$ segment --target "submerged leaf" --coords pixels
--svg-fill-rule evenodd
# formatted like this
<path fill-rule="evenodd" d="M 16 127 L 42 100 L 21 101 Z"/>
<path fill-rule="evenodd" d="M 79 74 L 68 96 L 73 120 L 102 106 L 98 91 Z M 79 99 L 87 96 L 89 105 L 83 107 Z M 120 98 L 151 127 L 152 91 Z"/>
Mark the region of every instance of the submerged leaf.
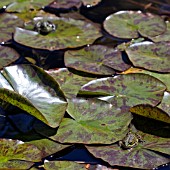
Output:
<path fill-rule="evenodd" d="M 53 136 L 49 138 L 51 138 L 58 141 L 62 143 L 74 143 L 97 144 L 108 144 L 113 143 L 121 139 L 123 135 L 127 132 L 129 123 L 131 122 L 132 116 L 127 110 L 123 109 L 117 108 L 108 103 L 107 102 L 96 99 L 88 99 L 79 98 L 81 99 L 75 98 L 75 99 L 69 100 L 68 103 L 68 107 L 67 111 L 68 113 L 73 119 L 68 118 L 64 118 L 61 123 L 58 130 L 56 135 Z"/>

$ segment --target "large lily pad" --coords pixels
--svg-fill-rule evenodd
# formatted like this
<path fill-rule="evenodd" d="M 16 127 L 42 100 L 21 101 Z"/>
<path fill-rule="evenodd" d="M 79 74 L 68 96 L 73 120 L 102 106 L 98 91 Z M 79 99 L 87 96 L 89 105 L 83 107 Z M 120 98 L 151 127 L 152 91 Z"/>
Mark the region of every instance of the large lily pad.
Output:
<path fill-rule="evenodd" d="M 19 27 L 23 25 L 23 21 L 16 16 L 17 15 L 4 13 L 2 14 L 0 14 L 0 42 L 4 42 L 8 40 L 12 39 L 12 34 L 15 30 L 13 29 L 17 26 L 19 26 Z"/>
<path fill-rule="evenodd" d="M 107 102 L 96 99 L 80 99 L 76 98 L 68 101 L 68 106 L 67 111 L 68 113 L 73 119 L 68 118 L 64 118 L 61 123 L 58 130 L 56 135 L 53 136 L 49 138 L 51 138 L 58 141 L 62 143 L 75 143 L 96 144 L 108 144 L 113 143 L 121 139 L 124 135 L 127 132 L 129 123 L 131 122 L 132 116 L 127 110 L 122 110 L 124 109 L 117 108 L 108 103 Z"/>
<path fill-rule="evenodd" d="M 74 69 L 85 72 L 100 75 L 112 75 L 116 72 L 112 69 L 115 69 L 119 71 L 123 71 L 129 68 L 130 66 L 128 65 L 123 61 L 121 52 L 113 49 L 113 48 L 101 45 L 91 45 L 93 46 L 86 47 L 80 50 L 75 51 L 71 51 L 71 50 L 66 52 L 64 57 L 65 65 L 68 67 L 74 68 Z"/>
<path fill-rule="evenodd" d="M 114 165 L 132 167 L 134 168 L 149 169 L 155 168 L 160 165 L 165 164 L 169 162 L 169 158 L 164 155 L 160 153 L 165 153 L 169 154 L 170 153 L 169 149 L 168 149 L 170 144 L 170 140 L 165 138 L 156 137 L 151 135 L 140 133 L 139 134 L 143 136 L 142 137 L 145 142 L 143 143 L 139 143 L 137 147 L 133 148 L 130 150 L 124 150 L 117 144 L 116 144 L 109 146 L 104 146 L 96 147 L 86 146 L 86 147 L 90 153 L 92 153 L 95 157 L 100 158 L 107 162 L 111 165 L 114 166 Z"/>
<path fill-rule="evenodd" d="M 107 17 L 104 22 L 104 29 L 110 34 L 116 37 L 123 38 L 128 38 L 126 39 L 133 38 L 138 38 L 140 34 L 145 37 L 153 37 L 161 34 L 166 31 L 166 25 L 163 19 L 159 16 L 148 13 L 145 14 L 140 11 L 119 11 Z"/>
<path fill-rule="evenodd" d="M 6 78 L 12 86 L 14 90 L 15 91 L 11 91 L 11 89 L 6 89 L 6 85 L 8 83 L 4 83 L 1 85 L 5 85 L 3 88 L 0 88 L 0 94 L 1 92 L 0 98 L 3 100 L 24 110 L 28 113 L 34 116 L 52 127 L 57 127 L 59 124 L 65 112 L 67 104 L 61 90 L 60 90 L 59 86 L 55 80 L 41 69 L 35 66 L 27 65 L 19 65 L 17 66 L 13 66 L 4 68 L 4 70 L 3 74 L 4 74 Z M 4 79 L 3 82 L 5 82 Z"/>
<path fill-rule="evenodd" d="M 149 104 L 153 106 L 155 106 L 162 100 L 163 94 L 166 88 L 166 87 L 162 82 L 155 78 L 146 74 L 135 73 L 133 74 L 121 75 L 114 77 L 103 78 L 91 81 L 83 86 L 82 87 L 80 91 L 80 94 L 85 95 L 95 95 L 112 96 L 109 100 L 111 101 L 110 102 L 118 107 L 129 106 L 133 106 L 139 104 Z"/>
<path fill-rule="evenodd" d="M 141 67 L 150 70 L 152 70 L 160 72 L 170 72 L 169 62 L 170 58 L 170 47 L 170 42 L 162 42 L 154 43 L 146 41 L 144 42 L 133 44 L 130 46 L 125 50 L 128 55 L 129 58 L 135 67 Z"/>
<path fill-rule="evenodd" d="M 153 107 L 149 105 L 135 105 L 137 106 L 132 106 L 134 107 L 130 108 L 130 111 L 136 114 L 150 118 L 170 124 L 170 116 L 165 112 L 157 107 Z"/>
<path fill-rule="evenodd" d="M 8 161 L 15 160 L 22 160 L 34 162 L 38 162 L 41 161 L 41 151 L 35 146 L 31 144 L 26 144 L 23 142 L 18 140 L 4 139 L 0 139 L 0 144 L 1 148 L 0 153 L 0 164 L 4 165 L 4 163 L 8 164 Z"/>
<path fill-rule="evenodd" d="M 16 28 L 16 30 L 14 36 L 14 40 L 18 43 L 34 48 L 38 49 L 57 50 L 68 48 L 72 48 L 79 47 L 84 45 L 93 43 L 97 38 L 101 36 L 101 34 L 98 28 L 91 23 L 79 20 L 75 20 L 70 18 L 47 17 L 46 16 L 45 20 L 48 20 L 52 22 L 56 25 L 56 31 L 54 31 L 45 36 L 40 34 L 37 32 L 20 28 Z M 43 17 L 37 17 L 39 18 L 34 18 L 35 22 L 35 23 L 39 21 L 44 19 Z"/>
<path fill-rule="evenodd" d="M 76 96 L 79 91 L 81 87 L 82 86 L 88 82 L 92 80 L 93 80 L 93 78 L 85 77 L 80 76 L 72 73 L 66 68 L 62 68 L 58 70 L 51 70 L 47 71 L 48 73 L 49 74 L 58 82 L 63 92 L 67 98 L 72 98 L 76 97 Z"/>
<path fill-rule="evenodd" d="M 18 51 L 17 53 L 13 48 L 2 46 L 0 46 L 0 69 L 1 69 L 6 66 L 17 60 L 19 57 Z"/>
<path fill-rule="evenodd" d="M 44 164 L 44 168 L 47 170 L 67 170 L 65 169 L 70 170 L 86 170 L 85 165 L 86 164 L 80 164 L 75 162 L 65 161 L 45 161 Z"/>

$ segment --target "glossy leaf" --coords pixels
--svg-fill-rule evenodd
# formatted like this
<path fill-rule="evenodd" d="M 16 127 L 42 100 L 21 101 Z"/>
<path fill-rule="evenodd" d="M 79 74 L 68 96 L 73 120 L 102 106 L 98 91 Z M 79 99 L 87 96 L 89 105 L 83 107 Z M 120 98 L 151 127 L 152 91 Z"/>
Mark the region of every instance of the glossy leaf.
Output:
<path fill-rule="evenodd" d="M 44 164 L 44 168 L 47 170 L 67 170 L 65 169 L 70 170 L 86 170 L 85 165 L 86 164 L 79 164 L 75 162 L 67 161 L 47 161 L 45 160 Z"/>
<path fill-rule="evenodd" d="M 113 14 L 112 14 L 106 18 L 103 24 L 104 24 L 104 29 L 110 34 L 116 37 L 123 38 L 128 38 L 126 39 L 134 38 L 138 38 L 139 36 L 139 32 L 142 36 L 147 37 L 153 37 L 162 34 L 166 29 L 166 25 L 163 19 L 159 16 L 148 13 L 145 14 L 140 11 L 120 11 Z"/>
<path fill-rule="evenodd" d="M 3 13 L 4 14 L 0 14 L 0 42 L 4 42 L 8 40 L 12 39 L 12 33 L 14 33 L 16 25 L 17 26 L 21 26 L 23 25 L 23 21 L 17 17 L 17 16 L 13 14 Z"/>
<path fill-rule="evenodd" d="M 131 112 L 136 114 L 150 118 L 170 124 L 170 116 L 165 112 L 157 107 L 153 107 L 149 105 L 137 105 L 135 106 L 134 106 L 131 108 L 130 109 Z"/>
<path fill-rule="evenodd" d="M 48 20 L 52 22 L 56 25 L 56 31 L 54 31 L 45 36 L 40 34 L 37 32 L 20 28 L 16 28 L 15 34 L 14 35 L 14 39 L 17 43 L 34 48 L 38 49 L 57 50 L 68 48 L 72 48 L 79 47 L 84 45 L 93 43 L 95 40 L 101 36 L 99 29 L 95 26 L 92 23 L 79 20 L 75 20 L 70 18 L 47 17 L 46 16 L 46 20 Z M 42 17 L 33 18 L 35 23 L 44 18 Z"/>
<path fill-rule="evenodd" d="M 42 121 L 52 127 L 57 127 L 59 124 L 65 112 L 67 104 L 61 90 L 60 91 L 59 85 L 55 82 L 53 78 L 51 77 L 41 69 L 35 66 L 27 65 L 20 65 L 16 66 L 13 66 L 4 68 L 4 74 L 6 78 L 10 83 L 13 87 L 14 91 L 9 90 L 5 88 L 1 88 L 0 91 L 0 98 L 5 101 L 24 110 Z"/>
<path fill-rule="evenodd" d="M 65 65 L 68 67 L 74 68 L 75 69 L 81 71 L 98 75 L 112 75 L 116 72 L 112 69 L 115 69 L 119 71 L 123 71 L 129 68 L 130 66 L 125 63 L 122 58 L 121 52 L 109 47 L 101 45 L 95 45 L 87 47 L 76 51 L 68 51 L 66 52 L 64 57 Z"/>
<path fill-rule="evenodd" d="M 155 168 L 160 165 L 165 164 L 169 162 L 169 158 L 168 158 L 160 153 L 158 152 L 168 153 L 169 155 L 169 151 L 165 149 L 170 147 L 169 146 L 170 142 L 169 139 L 156 137 L 151 136 L 151 135 L 142 134 L 142 139 L 146 142 L 140 143 L 139 142 L 138 146 L 129 150 L 124 150 L 117 144 L 112 145 L 108 146 L 101 146 L 97 147 L 87 146 L 86 147 L 90 153 L 92 153 L 95 157 L 100 158 L 107 162 L 111 165 L 113 166 L 115 165 L 129 167 L 145 169 L 151 169 Z"/>
<path fill-rule="evenodd" d="M 97 144 L 108 144 L 113 143 L 121 139 L 123 135 L 127 132 L 128 126 L 132 118 L 132 115 L 126 110 L 122 110 L 124 109 L 117 108 L 108 103 L 107 102 L 96 99 L 81 99 L 76 98 L 68 101 L 68 106 L 67 110 L 68 114 L 74 119 L 66 118 L 63 119 L 55 136 L 49 137 L 51 138 L 58 141 L 62 143 L 74 143 Z"/>
<path fill-rule="evenodd" d="M 92 78 L 90 78 L 77 75 L 70 72 L 69 71 L 67 68 L 62 68 L 58 70 L 50 70 L 46 72 L 51 75 L 59 84 L 63 92 L 67 98 L 72 98 L 76 97 L 76 96 L 82 85 L 83 85 L 92 80 L 94 79 Z"/>
<path fill-rule="evenodd" d="M 165 91 L 166 87 L 162 82 L 155 78 L 151 76 L 145 74 L 141 74 L 135 73 L 133 74 L 121 75 L 113 77 L 103 78 L 91 81 L 83 86 L 82 87 L 79 93 L 83 95 L 94 95 L 111 96 L 109 99 L 110 103 L 118 107 L 129 106 L 133 106 L 139 104 L 149 104 L 153 106 L 157 105 L 162 99 L 164 91 Z"/>
<path fill-rule="evenodd" d="M 6 66 L 17 60 L 19 58 L 19 54 L 12 48 L 3 46 L 0 46 L 0 69 L 1 69 Z"/>
<path fill-rule="evenodd" d="M 126 49 L 126 53 L 127 53 L 130 60 L 136 68 L 137 67 L 141 67 L 150 70 L 161 72 L 170 72 L 169 61 L 170 56 L 169 54 L 169 50 L 170 42 L 162 42 L 154 43 L 146 41 L 144 42 L 133 44 Z"/>

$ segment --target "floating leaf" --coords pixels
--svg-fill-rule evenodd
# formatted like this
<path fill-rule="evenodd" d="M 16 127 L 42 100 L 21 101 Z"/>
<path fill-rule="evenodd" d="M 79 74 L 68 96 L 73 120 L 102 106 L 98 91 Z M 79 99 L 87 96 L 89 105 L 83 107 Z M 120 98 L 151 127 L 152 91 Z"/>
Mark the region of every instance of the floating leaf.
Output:
<path fill-rule="evenodd" d="M 163 19 L 159 16 L 149 13 L 147 13 L 145 14 L 140 11 L 120 11 L 113 14 L 112 14 L 106 18 L 103 24 L 104 24 L 104 29 L 110 34 L 116 37 L 123 38 L 128 38 L 126 39 L 134 38 L 138 38 L 140 34 L 145 37 L 153 37 L 161 34 L 166 31 L 166 25 Z"/>
<path fill-rule="evenodd" d="M 98 75 L 112 75 L 116 72 L 112 69 L 115 69 L 119 71 L 123 71 L 129 68 L 130 66 L 125 63 L 122 59 L 122 57 L 121 52 L 109 47 L 101 45 L 91 45 L 93 46 L 86 47 L 82 49 L 75 51 L 68 51 L 66 52 L 64 57 L 65 65 L 68 67 L 74 68 L 75 69 L 81 71 Z"/>
<path fill-rule="evenodd" d="M 0 46 L 0 69 L 1 69 L 6 66 L 17 60 L 19 58 L 19 54 L 12 48 L 3 46 Z"/>
<path fill-rule="evenodd" d="M 160 165 L 165 164 L 169 162 L 169 158 L 168 158 L 164 155 L 159 153 L 159 152 L 168 153 L 169 155 L 169 151 L 166 151 L 166 148 L 169 148 L 170 142 L 170 140 L 165 138 L 154 137 L 150 135 L 145 134 L 145 136 L 142 132 L 142 139 L 146 142 L 142 143 L 139 143 L 136 147 L 129 150 L 124 150 L 117 144 L 116 144 L 109 146 L 101 146 L 97 147 L 87 146 L 86 147 L 90 153 L 92 153 L 95 157 L 100 158 L 107 162 L 111 165 L 113 166 L 115 165 L 129 167 L 145 169 L 151 169 L 155 168 Z"/>
<path fill-rule="evenodd" d="M 170 57 L 169 52 L 170 42 L 162 42 L 154 43 L 146 41 L 145 42 L 137 43 L 133 44 L 130 46 L 125 50 L 130 60 L 136 68 L 137 67 L 141 67 L 150 70 L 161 72 L 170 72 L 169 61 Z"/>
<path fill-rule="evenodd" d="M 16 16 L 17 15 L 4 13 L 2 14 L 0 14 L 0 24 L 1 22 L 0 27 L 0 42 L 4 42 L 8 40 L 12 39 L 12 34 L 15 30 L 14 28 L 17 26 L 21 26 L 23 25 L 23 21 Z"/>
<path fill-rule="evenodd" d="M 53 78 L 46 73 L 41 69 L 35 66 L 27 65 L 20 65 L 16 66 L 13 66 L 4 68 L 4 74 L 6 78 L 10 83 L 15 91 L 15 92 L 7 89 L 5 88 L 1 88 L 0 91 L 0 98 L 5 101 L 10 103 L 24 110 L 52 127 L 57 127 L 59 124 L 65 112 L 67 104 L 61 90 L 60 91 L 59 85 L 55 82 Z"/>
<path fill-rule="evenodd" d="M 45 19 L 50 21 L 56 25 L 56 30 L 52 32 L 47 35 L 42 35 L 37 32 L 20 28 L 16 28 L 15 34 L 14 35 L 14 39 L 17 43 L 34 48 L 40 49 L 55 50 L 59 50 L 67 48 L 72 48 L 79 47 L 84 45 L 93 43 L 95 40 L 101 36 L 99 29 L 95 26 L 92 23 L 79 20 L 75 20 L 70 18 L 47 17 Z M 37 17 L 39 18 L 34 18 L 36 24 L 39 20 L 43 20 L 43 17 Z"/>
<path fill-rule="evenodd" d="M 55 136 L 49 137 L 51 138 L 58 141 L 62 143 L 75 143 L 98 144 L 108 144 L 113 143 L 121 139 L 124 134 L 127 130 L 130 122 L 132 118 L 131 114 L 126 110 L 125 110 L 118 108 L 113 107 L 112 105 L 104 101 L 103 101 L 96 99 L 87 99 L 89 100 L 76 98 L 68 101 L 68 106 L 67 110 L 68 114 L 74 119 L 66 118 L 63 119 Z"/>
<path fill-rule="evenodd" d="M 133 106 L 139 104 L 149 104 L 153 106 L 157 105 L 162 99 L 164 91 L 165 91 L 166 87 L 162 82 L 155 78 L 145 74 L 135 73 L 133 74 L 121 75 L 113 77 L 103 78 L 91 81 L 83 86 L 82 87 L 79 93 L 83 95 L 94 95 L 113 96 L 109 99 L 110 103 L 114 104 L 117 107 L 129 106 Z"/>
<path fill-rule="evenodd" d="M 170 116 L 165 112 L 157 107 L 153 107 L 150 105 L 141 105 L 143 104 L 134 106 L 131 108 L 130 109 L 131 112 L 139 115 L 154 119 L 160 121 L 167 123 L 170 123 Z"/>
<path fill-rule="evenodd" d="M 85 165 L 86 164 L 79 164 L 75 162 L 67 161 L 47 161 L 45 160 L 44 164 L 44 168 L 47 170 L 67 170 L 65 169 L 70 170 L 86 170 Z"/>
<path fill-rule="evenodd" d="M 84 77 L 74 74 L 70 72 L 69 72 L 67 68 L 61 68 L 63 69 L 55 70 L 50 70 L 46 72 L 51 75 L 59 84 L 63 92 L 67 98 L 71 98 L 76 97 L 76 96 L 82 85 L 83 85 L 92 80 L 94 79 L 92 78 Z"/>

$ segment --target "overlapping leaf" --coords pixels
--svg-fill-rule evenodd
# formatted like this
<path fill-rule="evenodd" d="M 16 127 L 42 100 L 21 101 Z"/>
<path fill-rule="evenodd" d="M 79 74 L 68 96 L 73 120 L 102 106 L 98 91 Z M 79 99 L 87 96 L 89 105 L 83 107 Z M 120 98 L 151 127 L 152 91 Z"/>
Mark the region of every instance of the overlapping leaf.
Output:
<path fill-rule="evenodd" d="M 4 42 L 8 40 L 12 39 L 12 34 L 15 30 L 14 28 L 17 26 L 21 26 L 23 25 L 23 21 L 16 16 L 17 15 L 4 13 L 2 14 L 0 14 L 0 42 Z"/>
<path fill-rule="evenodd" d="M 44 19 L 53 22 L 56 26 L 56 31 L 52 32 L 45 36 L 40 34 L 37 32 L 20 28 L 16 28 L 15 34 L 14 35 L 14 39 L 17 43 L 28 46 L 34 48 L 41 49 L 54 50 L 58 50 L 68 48 L 72 48 L 79 47 L 84 45 L 93 43 L 95 40 L 101 36 L 100 30 L 95 26 L 91 23 L 79 20 L 77 20 L 69 18 L 48 17 Z M 33 18 L 35 19 L 35 23 L 39 21 L 39 20 L 43 20 L 43 17 L 39 17 L 37 18 Z"/>
<path fill-rule="evenodd" d="M 166 25 L 163 19 L 159 16 L 148 13 L 145 14 L 140 11 L 119 11 L 107 17 L 104 22 L 104 29 L 110 34 L 116 37 L 123 38 L 128 38 L 126 39 L 133 38 L 138 38 L 140 34 L 145 37 L 153 37 L 161 34 L 166 31 Z"/>
<path fill-rule="evenodd" d="M 63 92 L 67 98 L 71 98 L 76 97 L 76 96 L 82 85 L 83 85 L 92 80 L 94 79 L 86 77 L 79 76 L 70 72 L 69 72 L 67 68 L 61 68 L 63 69 L 55 70 L 49 70 L 48 73 L 49 74 L 58 82 L 60 86 L 63 91 Z"/>
<path fill-rule="evenodd" d="M 19 58 L 19 54 L 12 48 L 3 46 L 0 46 L 0 69 L 1 69 L 6 66 L 17 60 Z"/>
<path fill-rule="evenodd" d="M 113 69 L 120 71 L 123 71 L 129 68 L 130 66 L 123 61 L 121 52 L 112 48 L 106 46 L 100 45 L 94 45 L 92 46 L 86 47 L 80 50 L 74 51 L 68 51 L 66 52 L 64 57 L 65 65 L 68 67 L 74 68 L 75 69 L 81 71 L 98 75 L 112 75 L 116 72 Z"/>
<path fill-rule="evenodd" d="M 83 95 L 96 95 L 111 96 L 109 99 L 110 103 L 111 103 L 117 107 L 132 106 L 139 104 L 149 104 L 153 106 L 157 105 L 162 99 L 164 91 L 165 91 L 166 87 L 162 82 L 155 78 L 146 74 L 142 74 L 134 73 L 135 74 L 120 75 L 115 77 L 103 78 L 95 80 L 92 81 L 84 85 L 81 89 L 79 93 Z"/>
<path fill-rule="evenodd" d="M 162 42 L 154 43 L 146 41 L 144 42 L 133 44 L 130 46 L 125 50 L 128 55 L 129 58 L 133 65 L 137 67 L 141 67 L 146 69 L 161 72 L 170 72 L 169 62 L 170 56 L 169 54 L 170 50 L 169 51 L 170 42 Z"/>
<path fill-rule="evenodd" d="M 169 154 L 170 150 L 168 149 L 170 144 L 170 140 L 165 138 L 162 138 L 142 133 L 138 134 L 142 136 L 142 139 L 146 142 L 140 143 L 136 146 L 138 147 L 133 148 L 130 150 L 124 150 L 117 144 L 116 144 L 109 146 L 96 147 L 86 146 L 86 147 L 90 153 L 92 153 L 95 157 L 100 158 L 107 162 L 111 165 L 114 166 L 114 165 L 130 167 L 137 168 L 146 169 L 150 169 L 155 168 L 160 165 L 165 164 L 169 162 L 169 158 L 164 155 L 160 154 L 162 153 Z"/>
<path fill-rule="evenodd" d="M 53 127 L 57 127 L 59 124 L 65 112 L 67 104 L 61 90 L 60 91 L 59 85 L 55 82 L 53 78 L 51 77 L 41 69 L 35 66 L 27 65 L 20 65 L 16 66 L 13 66 L 4 68 L 4 74 L 6 78 L 10 83 L 13 87 L 14 91 L 13 91 L 6 89 L 6 82 L 1 85 L 5 84 L 4 88 L 0 88 L 0 98 L 5 101 L 10 103 L 24 110 L 42 121 L 47 124 Z"/>
<path fill-rule="evenodd" d="M 127 131 L 128 130 L 128 126 L 132 118 L 132 116 L 127 110 L 123 109 L 117 108 L 108 103 L 107 102 L 96 99 L 82 99 L 74 98 L 76 99 L 69 100 L 68 105 L 67 111 L 68 113 L 73 119 L 68 118 L 64 118 L 61 123 L 57 132 L 57 134 L 51 137 L 49 137 L 53 139 L 63 143 L 75 143 L 96 144 L 108 144 L 113 143 L 121 139 Z"/>

